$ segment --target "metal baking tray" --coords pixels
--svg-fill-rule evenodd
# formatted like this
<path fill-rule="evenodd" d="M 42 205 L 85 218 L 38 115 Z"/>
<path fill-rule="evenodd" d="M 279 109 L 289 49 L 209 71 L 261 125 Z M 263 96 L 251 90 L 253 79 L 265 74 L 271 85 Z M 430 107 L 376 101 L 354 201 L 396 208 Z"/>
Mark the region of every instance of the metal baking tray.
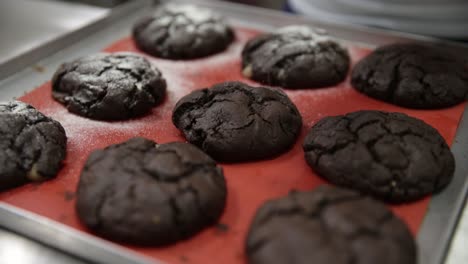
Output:
<path fill-rule="evenodd" d="M 118 40 L 129 36 L 132 25 L 137 18 L 152 11 L 154 7 L 150 1 L 138 0 L 107 17 L 64 37 L 53 41 L 15 60 L 0 66 L 0 100 L 6 100 L 17 97 L 50 79 L 57 67 L 64 61 L 101 50 Z M 0 201 L 0 225 L 18 233 L 68 253 L 90 261 L 102 263 L 159 263 L 154 260 L 92 235 L 77 230 L 50 219 Z M 464 205 L 468 188 L 466 177 L 468 170 L 468 119 L 464 113 L 451 148 L 456 160 L 456 169 L 454 179 L 446 189 L 431 198 L 430 203 L 417 235 L 419 250 L 419 264 L 442 264 L 445 258 L 455 229 Z M 205 0 L 177 0 L 172 2 L 195 4 L 216 10 L 227 18 L 232 25 L 265 31 L 292 24 L 305 24 L 326 29 L 332 35 L 346 42 L 371 47 L 397 42 L 417 41 L 435 43 L 448 46 L 454 50 L 458 50 L 464 53 L 468 52 L 468 46 L 415 35 L 397 33 L 362 27 L 323 23 L 312 19 L 289 15 L 264 9 L 222 2 Z"/>

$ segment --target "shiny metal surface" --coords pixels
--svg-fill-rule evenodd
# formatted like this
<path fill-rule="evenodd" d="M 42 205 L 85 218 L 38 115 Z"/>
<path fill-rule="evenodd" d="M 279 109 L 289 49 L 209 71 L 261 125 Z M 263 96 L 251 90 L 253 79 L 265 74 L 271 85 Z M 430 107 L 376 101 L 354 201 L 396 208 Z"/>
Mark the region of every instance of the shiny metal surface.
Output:
<path fill-rule="evenodd" d="M 119 17 L 132 11 L 137 7 L 141 7 L 144 3 L 148 4 L 152 0 L 132 0 L 124 3 L 106 11 L 106 14 L 102 16 L 97 16 L 92 19 L 87 14 L 82 17 L 69 16 L 76 21 L 87 21 L 86 23 L 80 22 L 81 26 L 77 27 L 73 22 L 69 22 L 69 25 L 74 25 L 73 29 L 61 31 L 61 34 L 54 34 L 52 29 L 49 28 L 43 32 L 49 32 L 49 38 L 42 38 L 42 44 L 35 43 L 30 45 L 29 49 L 25 49 L 22 53 L 17 53 L 13 56 L 3 54 L 9 58 L 0 64 L 0 80 L 15 73 L 31 65 L 35 62 L 45 57 L 53 54 L 67 46 L 79 42 L 88 35 L 91 34 L 115 21 L 115 17 Z M 61 8 L 54 7 L 46 11 L 37 6 L 28 4 L 34 1 L 48 3 L 46 6 L 57 2 L 59 0 L 16 0 L 22 4 L 24 9 L 33 8 L 42 14 L 37 16 L 45 20 L 49 19 L 58 23 L 56 13 L 60 11 L 62 15 L 57 16 L 67 20 L 66 16 L 70 13 L 78 12 L 77 9 L 83 8 L 88 11 L 88 7 L 81 5 L 68 4 L 68 8 L 62 4 Z M 49 25 L 54 29 L 53 23 L 49 22 L 43 24 Z M 16 34 L 13 27 L 10 31 L 12 35 Z M 32 19 L 30 23 L 34 24 L 37 19 Z M 0 26 L 0 33 L 2 27 L 7 28 L 12 26 Z M 30 11 L 29 15 L 34 16 L 34 12 Z M 0 8 L 2 6 L 3 0 L 0 0 Z M 42 15 L 43 12 L 48 13 L 48 16 Z M 17 1 L 15 0 L 4 0 L 6 1 Z M 32 34 L 40 35 L 33 32 Z M 8 50 L 4 53 L 8 54 Z"/>
<path fill-rule="evenodd" d="M 47 0 L 0 0 L 0 34 L 3 38 L 0 42 L 0 65 L 27 51 L 34 49 L 68 32 L 73 31 L 104 17 L 109 13 L 109 9 L 76 3 L 70 2 Z"/>
<path fill-rule="evenodd" d="M 461 236 L 466 238 L 467 233 L 463 229 L 457 228 L 457 223 L 467 224 L 465 218 L 461 219 L 465 206 L 468 184 L 467 178 L 468 170 L 468 158 L 467 154 L 468 146 L 468 108 L 465 108 L 463 116 L 458 128 L 451 150 L 454 155 L 456 165 L 453 179 L 445 189 L 432 198 L 426 215 L 420 228 L 417 239 L 420 253 L 420 264 L 431 263 L 444 263 L 444 260 L 455 257 L 447 255 L 454 235 Z M 457 262 L 461 264 L 467 262 Z"/>
<path fill-rule="evenodd" d="M 461 218 L 449 250 L 448 253 L 445 264 L 464 264 L 468 262 L 468 252 L 467 248 L 468 242 L 468 207 L 464 207 L 463 214 Z"/>
<path fill-rule="evenodd" d="M 5 264 L 81 264 L 90 263 L 73 257 L 69 255 L 26 238 L 4 229 L 0 229 L 0 263 Z"/>
<path fill-rule="evenodd" d="M 104 264 L 157 264 L 157 262 L 152 261 L 129 250 L 107 241 L 73 229 L 49 219 L 12 206 L 4 203 L 0 203 L 0 223 L 9 229 L 24 236 L 29 237 L 44 244 L 68 253 L 90 262 L 94 262 Z M 15 255 L 20 249 L 13 247 L 8 247 L 5 251 L 4 259 L 0 259 L 2 264 L 6 261 L 10 261 L 10 257 Z M 41 244 L 37 244 L 38 248 L 33 250 L 40 250 Z M 26 256 L 24 262 L 32 257 Z M 24 246 L 22 243 L 17 246 Z M 37 264 L 33 260 L 32 264 Z"/>

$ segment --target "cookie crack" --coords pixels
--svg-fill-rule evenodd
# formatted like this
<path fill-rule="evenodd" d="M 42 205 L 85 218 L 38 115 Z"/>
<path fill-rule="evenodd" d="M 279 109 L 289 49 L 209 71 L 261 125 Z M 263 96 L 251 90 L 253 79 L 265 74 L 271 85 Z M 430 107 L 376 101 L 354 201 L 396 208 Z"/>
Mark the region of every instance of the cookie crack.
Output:
<path fill-rule="evenodd" d="M 135 99 L 136 94 L 138 89 L 136 85 L 137 84 L 133 84 L 132 90 L 131 88 L 126 98 L 124 99 L 124 103 L 127 109 L 133 114 L 130 115 L 134 115 L 135 107 L 136 106 L 138 102 Z"/>
<path fill-rule="evenodd" d="M 334 63 L 334 60 L 328 57 L 329 56 L 324 56 L 325 59 L 331 67 L 331 68 L 334 72 L 334 75 L 337 79 L 341 74 L 339 67 L 338 69 L 338 64 Z M 342 56 L 342 54 L 336 50 L 334 49 L 327 52 L 335 54 L 339 54 L 339 56 Z M 342 58 L 343 60 L 347 60 L 347 58 Z M 326 52 L 328 51 L 323 51 Z"/>
<path fill-rule="evenodd" d="M 136 83 L 140 82 L 144 81 L 143 80 L 142 76 L 146 74 L 146 73 L 147 72 L 143 71 L 139 74 L 135 73 L 132 69 L 122 68 L 120 68 L 117 64 L 116 69 L 122 72 L 136 80 Z"/>
<path fill-rule="evenodd" d="M 348 127 L 347 127 L 350 133 L 352 133 L 354 136 L 359 137 L 358 134 L 360 131 L 361 130 L 371 125 L 381 123 L 381 120 L 376 119 L 367 121 L 360 124 L 357 128 L 353 129 L 351 127 L 353 120 L 348 119 L 349 121 Z"/>
<path fill-rule="evenodd" d="M 256 240 L 255 242 L 247 244 L 246 249 L 247 255 L 250 255 L 264 247 L 268 244 L 274 240 L 267 238 L 269 237 L 263 237 L 261 238 Z"/>
<path fill-rule="evenodd" d="M 252 108 L 252 104 L 263 105 L 268 102 L 279 102 L 288 109 L 289 109 L 291 113 L 297 114 L 297 111 L 289 106 L 284 100 L 284 98 L 279 98 L 270 97 L 260 98 L 258 97 L 250 91 L 241 87 L 237 87 L 237 89 L 233 89 L 228 91 L 213 92 L 208 89 L 203 90 L 203 95 L 199 101 L 195 102 L 185 102 L 184 105 L 187 104 L 186 106 L 182 108 L 181 105 L 178 110 L 183 113 L 191 111 L 203 109 L 205 110 L 210 107 L 215 103 L 222 102 L 236 102 L 228 98 L 225 98 L 213 100 L 214 97 L 218 95 L 223 95 L 228 96 L 235 93 L 239 92 L 239 91 L 246 95 L 249 98 L 250 102 L 247 106 L 254 113 L 258 113 Z M 284 95 L 278 94 L 281 97 Z"/>
<path fill-rule="evenodd" d="M 258 224 L 262 225 L 271 218 L 281 216 L 290 216 L 296 214 L 304 215 L 309 218 L 313 218 L 320 217 L 325 209 L 330 206 L 334 206 L 338 204 L 347 203 L 357 201 L 363 199 L 363 196 L 359 194 L 348 195 L 341 197 L 332 198 L 332 199 L 328 198 L 324 198 L 318 202 L 318 203 L 314 211 L 308 212 L 307 208 L 301 206 L 295 194 L 298 192 L 292 191 L 289 197 L 293 201 L 293 205 L 287 209 L 281 208 L 283 209 L 276 209 L 270 212 Z"/>
<path fill-rule="evenodd" d="M 102 87 L 103 88 L 101 93 L 100 93 L 96 96 L 95 100 L 93 100 L 88 104 L 83 104 L 88 106 L 88 108 L 86 108 L 86 112 L 87 112 L 92 109 L 90 108 L 97 107 L 98 104 L 103 102 L 107 95 L 109 90 L 107 85 Z M 82 103 L 81 101 L 80 103 Z"/>
<path fill-rule="evenodd" d="M 246 128 L 254 124 L 255 123 L 255 119 L 251 118 L 249 122 L 243 125 L 236 127 L 235 127 L 229 129 L 236 130 L 241 130 Z M 265 121 L 262 117 L 262 121 L 263 120 L 268 123 L 269 123 L 266 119 Z"/>
<path fill-rule="evenodd" d="M 351 140 L 344 143 L 335 145 L 331 148 L 325 148 L 317 145 L 315 149 L 311 149 L 310 151 L 313 151 L 317 154 L 316 165 L 320 164 L 320 162 L 321 158 L 325 155 L 328 155 L 333 156 L 336 152 L 341 150 L 345 148 L 350 144 L 357 144 L 357 141 L 353 140 Z M 320 152 L 316 152 L 317 150 Z"/>
<path fill-rule="evenodd" d="M 60 89 L 63 77 L 67 74 L 71 72 L 75 72 L 78 68 L 78 65 L 73 63 L 71 69 L 64 69 L 55 79 L 54 84 L 54 91 L 56 88 L 59 92 L 63 93 L 64 92 L 58 89 L 59 87 Z M 66 92 L 64 93 L 69 95 L 71 93 Z"/>
<path fill-rule="evenodd" d="M 393 132 L 387 126 L 390 122 L 389 118 L 384 117 L 384 120 L 379 119 L 375 120 L 370 120 L 361 124 L 356 128 L 352 129 L 351 126 L 355 119 L 346 116 L 342 118 L 347 121 L 346 126 L 346 131 L 352 135 L 354 139 L 352 140 L 348 140 L 342 143 L 333 145 L 333 147 L 323 147 L 319 145 L 308 145 L 303 149 L 307 152 L 312 151 L 317 157 L 315 160 L 315 165 L 319 166 L 321 159 L 324 155 L 332 155 L 338 151 L 343 149 L 353 143 L 356 144 L 363 144 L 372 158 L 373 162 L 385 168 L 392 177 L 389 181 L 389 186 L 391 186 L 391 190 L 389 192 L 389 196 L 392 196 L 398 188 L 403 188 L 399 191 L 408 192 L 408 188 L 418 188 L 417 185 L 405 183 L 402 186 L 402 180 L 400 176 L 403 173 L 408 169 L 408 164 L 403 168 L 396 168 L 386 165 L 375 149 L 375 144 L 388 135 L 398 137 L 400 141 L 404 141 L 404 137 L 409 136 L 414 136 L 427 141 L 425 136 L 415 132 L 409 128 L 403 131 Z M 387 132 L 367 142 L 362 141 L 359 135 L 360 130 L 372 124 L 380 124 L 380 126 Z"/>
<path fill-rule="evenodd" d="M 182 116 L 186 115 L 191 122 L 182 128 L 185 135 L 193 140 L 198 144 L 203 145 L 208 135 L 201 129 L 194 129 L 194 126 L 198 123 L 198 119 L 204 118 L 204 112 L 216 103 L 229 102 L 237 103 L 229 98 L 224 98 L 213 100 L 214 96 L 221 95 L 227 96 L 238 92 L 238 90 L 227 91 L 223 91 L 216 93 L 206 90 L 204 90 L 204 94 L 198 102 L 187 102 L 180 106 L 175 113 L 176 118 L 176 122 L 181 119 Z M 263 98 L 259 98 L 254 94 L 246 89 L 240 88 L 238 89 L 249 98 L 249 102 L 245 105 L 249 110 L 249 116 L 255 115 L 263 121 L 271 125 L 273 124 L 263 117 L 260 112 L 253 107 L 253 103 L 263 107 L 268 102 L 279 102 L 293 114 L 297 115 L 299 114 L 282 100 L 276 100 L 276 98 L 271 97 Z M 213 135 L 220 134 L 218 131 L 223 122 L 219 121 L 212 128 Z M 254 121 L 254 118 L 247 123 L 237 127 L 232 128 L 230 129 L 237 130 L 242 129 L 252 125 Z M 194 116 L 193 112 L 204 109 L 195 115 Z M 182 112 L 182 115 L 177 113 Z M 189 133 L 189 131 L 193 132 Z M 192 137 L 190 137 L 191 133 Z"/>
<path fill-rule="evenodd" d="M 186 168 L 185 172 L 179 175 L 175 176 L 172 174 L 161 173 L 160 171 L 157 172 L 149 169 L 144 166 L 144 159 L 138 159 L 141 165 L 141 168 L 150 176 L 160 182 L 172 183 L 176 183 L 181 181 L 182 179 L 191 177 L 192 175 L 201 170 L 211 170 L 212 165 L 214 164 L 206 163 L 201 164 L 188 162 L 180 157 L 177 152 L 172 150 L 168 150 L 160 151 L 158 149 L 158 153 L 174 153 L 179 159 Z"/>
<path fill-rule="evenodd" d="M 22 118 L 25 120 L 26 124 L 27 125 L 23 126 L 19 133 L 17 134 L 15 138 L 11 138 L 9 144 L 8 148 L 12 149 L 13 150 L 17 153 L 21 160 L 19 164 L 20 164 L 21 168 L 22 168 L 21 171 L 26 172 L 27 172 L 32 168 L 30 167 L 26 167 L 23 165 L 28 163 L 29 158 L 25 157 L 23 149 L 17 146 L 17 141 L 26 130 L 32 128 L 39 132 L 40 136 L 41 134 L 47 142 L 46 138 L 43 133 L 36 128 L 35 126 L 41 123 L 47 123 L 49 122 L 45 119 L 41 118 L 41 119 L 34 122 L 30 120 L 23 116 Z M 41 148 L 34 150 L 34 154 L 31 160 L 31 166 L 38 161 L 40 157 L 40 153 L 36 153 L 41 150 L 39 149 Z M 31 142 L 27 142 L 25 143 L 29 143 Z"/>
<path fill-rule="evenodd" d="M 390 221 L 394 218 L 393 214 L 389 211 L 379 219 L 377 221 L 377 225 L 379 226 L 385 224 L 385 223 Z"/>
<path fill-rule="evenodd" d="M 264 37 L 263 39 L 259 39 L 255 40 L 258 42 L 254 43 L 242 52 L 243 57 L 245 57 L 245 61 L 248 62 L 242 67 L 246 67 L 247 65 L 252 63 L 252 54 L 263 48 L 264 45 L 272 40 L 272 35 L 268 35 L 270 36 Z"/>
<path fill-rule="evenodd" d="M 397 169 L 391 166 L 387 166 L 375 149 L 375 144 L 388 135 L 384 134 L 367 142 L 362 141 L 356 133 L 357 140 L 363 143 L 371 156 L 374 162 L 380 165 L 388 171 L 392 178 L 390 180 L 389 184 L 390 188 L 389 197 L 393 197 L 393 195 L 398 187 L 402 187 L 401 184 L 401 180 L 398 173 L 401 173 L 408 169 L 408 165 L 403 169 Z M 381 120 L 377 120 L 373 122 L 369 122 L 368 124 L 373 123 L 371 124 L 379 123 L 382 128 L 386 130 L 389 135 L 399 136 L 401 141 L 404 135 L 411 134 L 411 131 L 405 131 L 401 133 L 393 133 L 384 125 L 388 123 L 387 118 L 384 124 Z M 407 192 L 407 188 L 403 188 L 403 192 Z M 367 125 L 364 125 L 359 128 L 365 127 Z"/>
<path fill-rule="evenodd" d="M 102 215 L 102 211 L 105 204 L 110 197 L 114 195 L 114 187 L 115 186 L 111 185 L 106 190 L 97 202 L 96 205 L 94 212 L 96 222 L 93 226 L 97 229 L 101 229 L 103 223 L 103 219 L 105 219 L 106 218 Z"/>
<path fill-rule="evenodd" d="M 57 145 L 60 145 L 60 143 L 57 138 L 53 137 L 50 137 L 45 134 L 41 129 L 37 128 L 37 131 L 42 135 L 46 142 L 47 141 L 53 141 L 51 142 Z M 51 125 L 56 128 L 59 129 L 58 124 L 54 122 L 48 121 L 46 121 L 42 122 Z"/>
<path fill-rule="evenodd" d="M 432 100 L 434 100 L 442 104 L 446 101 L 452 101 L 457 99 L 457 97 L 453 92 L 451 89 L 445 89 L 439 93 L 437 93 L 436 89 L 437 88 L 425 79 L 429 76 L 424 72 L 423 71 L 423 76 L 417 81 L 423 86 L 424 90 L 428 91 L 433 97 Z M 429 101 L 430 100 L 426 98 L 428 94 L 424 93 L 420 93 L 420 99 L 422 103 Z M 468 93 L 468 89 L 465 89 L 465 93 L 464 98 Z M 467 83 L 468 85 L 468 81 L 467 79 Z M 441 95 L 440 93 L 442 93 L 442 97 Z"/>
<path fill-rule="evenodd" d="M 249 108 L 249 113 L 248 117 L 254 116 L 258 118 L 269 125 L 272 125 L 272 123 L 268 120 L 263 117 L 260 113 L 261 112 L 257 111 L 253 105 L 255 103 L 249 103 L 248 105 L 247 103 L 248 110 Z M 240 128 L 250 126 L 255 120 L 256 122 L 256 118 L 252 118 L 250 122 L 245 125 L 240 127 Z"/>
<path fill-rule="evenodd" d="M 275 75 L 273 74 L 279 75 L 279 73 L 282 69 L 290 67 L 298 57 L 305 55 L 315 55 L 316 53 L 315 51 L 307 52 L 303 52 L 305 51 L 301 50 L 291 54 L 286 55 L 276 62 L 275 61 L 274 65 L 271 67 L 275 69 L 275 72 L 270 72 L 269 74 L 269 78 L 271 79 L 270 75 Z"/>
<path fill-rule="evenodd" d="M 392 101 L 395 101 L 395 94 L 397 90 L 399 87 L 401 81 L 400 78 L 400 74 L 399 70 L 400 66 L 402 63 L 402 61 L 398 61 L 396 65 L 393 67 L 392 78 L 387 88 L 387 98 L 392 98 Z"/>
<path fill-rule="evenodd" d="M 169 198 L 169 202 L 171 209 L 173 213 L 173 221 L 178 228 L 177 232 L 180 237 L 186 237 L 191 233 L 190 229 L 192 224 L 196 224 L 190 222 L 186 220 L 184 222 L 184 218 L 183 210 L 179 207 L 177 197 L 182 197 L 186 193 L 191 193 L 193 196 L 193 202 L 196 208 L 199 213 L 204 219 L 210 223 L 216 221 L 216 216 L 213 216 L 205 211 L 201 205 L 199 194 L 198 190 L 191 185 L 187 186 L 183 186 L 183 187 L 179 184 L 177 187 L 177 193 Z"/>
<path fill-rule="evenodd" d="M 102 77 L 103 74 L 112 69 L 115 69 L 115 64 L 114 66 L 111 62 L 110 64 L 112 64 L 104 67 L 101 70 L 95 74 L 98 77 Z M 85 76 L 88 74 L 81 74 L 80 72 L 80 75 L 85 75 Z"/>
<path fill-rule="evenodd" d="M 178 195 L 188 192 L 192 194 L 194 198 L 194 202 L 197 209 L 201 216 L 202 215 L 208 222 L 212 222 L 216 220 L 216 216 L 212 216 L 209 212 L 205 211 L 201 205 L 200 196 L 199 191 L 191 185 L 187 186 L 182 187 L 184 188 L 179 189 L 179 191 Z"/>
<path fill-rule="evenodd" d="M 168 203 L 171 209 L 172 213 L 172 221 L 175 226 L 180 227 L 176 230 L 178 230 L 179 234 L 183 236 L 185 232 L 186 232 L 184 228 L 183 221 L 181 220 L 182 210 L 178 207 L 176 197 L 171 196 L 168 201 Z"/>
<path fill-rule="evenodd" d="M 374 146 L 377 141 L 381 139 L 381 138 L 378 139 L 374 141 L 376 142 L 371 142 L 365 145 L 374 162 L 380 165 L 388 171 L 391 176 L 390 183 L 389 181 L 390 190 L 388 195 L 389 197 L 393 197 L 393 195 L 398 187 L 401 187 L 401 181 L 397 172 L 395 171 L 402 171 L 385 165 L 385 164 L 376 151 L 375 152 Z M 404 191 L 406 191 L 406 188 L 404 188 Z"/>
<path fill-rule="evenodd" d="M 155 47 L 160 50 L 158 51 L 164 53 L 160 47 L 164 47 L 167 46 L 167 42 L 168 40 L 171 36 L 168 29 L 162 29 L 163 31 L 163 35 L 158 38 L 156 38 L 153 42 L 153 47 Z M 169 25 L 169 27 L 172 25 L 173 21 L 171 21 Z"/>
<path fill-rule="evenodd" d="M 440 170 L 436 177 L 435 178 L 433 185 L 433 190 L 438 190 L 440 189 L 439 184 L 443 175 L 445 170 L 445 166 L 443 166 Z M 432 148 L 430 152 L 434 160 L 440 165 L 446 165 L 441 163 L 439 159 L 439 155 L 436 154 Z"/>
<path fill-rule="evenodd" d="M 295 135 L 297 133 L 293 133 L 295 132 L 289 130 L 284 126 L 283 122 L 279 121 L 278 122 L 278 123 L 280 127 L 280 128 L 283 132 L 285 134 Z"/>
<path fill-rule="evenodd" d="M 215 164 L 214 162 L 212 163 L 208 162 L 204 163 L 194 163 L 184 159 L 183 158 L 176 150 L 170 149 L 162 149 L 158 148 L 157 151 L 158 155 L 160 153 L 171 153 L 177 156 L 180 161 L 185 165 L 194 166 L 210 166 Z"/>
<path fill-rule="evenodd" d="M 328 207 L 343 203 L 354 202 L 363 199 L 363 196 L 359 194 L 347 195 L 330 199 L 331 198 L 322 198 L 318 203 L 314 211 L 308 212 L 307 208 L 302 207 L 297 199 L 295 193 L 297 192 L 292 191 L 289 196 L 289 197 L 293 203 L 290 207 L 286 208 L 276 208 L 268 212 L 260 221 L 256 222 L 256 226 L 262 226 L 266 224 L 270 219 L 277 217 L 287 217 L 293 215 L 300 215 L 310 219 L 316 219 L 325 230 L 331 230 L 331 229 L 322 216 L 324 212 Z M 263 237 L 258 239 L 252 243 L 247 244 L 246 250 L 249 255 L 259 250 L 266 245 L 275 240 L 267 237 Z"/>
<path fill-rule="evenodd" d="M 278 102 L 285 107 L 292 113 L 295 115 L 298 115 L 298 111 L 295 109 L 291 107 L 291 105 L 284 101 L 288 98 L 286 96 L 278 92 L 278 98 L 271 97 L 269 96 L 263 97 L 259 97 L 257 96 L 249 90 L 244 88 L 239 89 L 241 90 L 248 96 L 252 103 L 248 104 L 248 107 L 252 107 L 252 104 L 256 104 L 262 106 L 269 102 Z M 258 111 L 255 111 L 255 109 L 251 108 L 254 113 L 258 114 Z"/>
<path fill-rule="evenodd" d="M 109 86 L 105 85 L 104 86 L 100 86 L 98 87 L 103 89 L 95 95 L 92 99 L 87 102 L 82 102 L 84 101 L 77 99 L 80 97 L 72 95 L 75 93 L 79 92 L 83 89 L 81 88 L 77 88 L 71 91 L 71 93 L 67 93 L 68 96 L 66 96 L 64 104 L 69 108 L 71 103 L 79 104 L 83 109 L 83 110 L 87 115 L 91 109 L 91 108 L 95 107 L 104 100 L 108 92 L 108 87 Z M 86 83 L 81 84 L 85 86 L 84 90 L 92 92 L 92 88 L 91 90 L 90 87 L 93 84 Z"/>

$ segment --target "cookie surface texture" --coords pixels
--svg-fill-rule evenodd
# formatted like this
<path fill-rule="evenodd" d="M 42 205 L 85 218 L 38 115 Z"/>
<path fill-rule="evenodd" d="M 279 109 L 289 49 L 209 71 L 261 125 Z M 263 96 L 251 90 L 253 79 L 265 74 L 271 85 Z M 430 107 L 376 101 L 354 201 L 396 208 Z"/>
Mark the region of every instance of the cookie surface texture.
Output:
<path fill-rule="evenodd" d="M 379 48 L 363 59 L 352 70 L 352 84 L 355 89 L 373 98 L 408 108 L 425 109 L 435 109 L 453 106 L 466 100 L 468 93 L 468 63 L 463 60 L 463 55 L 457 56 L 443 49 L 417 44 L 394 44 Z"/>
<path fill-rule="evenodd" d="M 157 246 L 170 244 L 189 237 L 217 221 L 224 209 L 227 194 L 224 176 L 221 168 L 209 157 L 193 145 L 186 143 L 177 142 L 161 144 L 142 138 L 133 138 L 123 143 L 110 146 L 102 150 L 94 151 L 89 157 L 82 171 L 78 187 L 76 210 L 81 221 L 89 228 L 97 234 L 112 240 L 140 245 Z"/>
<path fill-rule="evenodd" d="M 133 32 L 133 37 L 138 48 L 147 53 L 154 56 L 174 60 L 191 59 L 204 57 L 221 52 L 227 48 L 234 40 L 234 32 L 221 16 L 210 10 L 189 5 L 172 5 L 168 5 L 160 8 L 151 16 L 142 18 L 134 25 Z"/>
<path fill-rule="evenodd" d="M 52 94 L 54 99 L 65 105 L 70 112 L 86 117 L 99 120 L 124 120 L 143 115 L 147 113 L 164 99 L 166 88 L 166 83 L 160 71 L 141 56 L 130 53 L 121 52 L 109 54 L 102 53 L 86 56 L 71 62 L 62 64 L 56 72 L 52 80 Z"/>
<path fill-rule="evenodd" d="M 312 263 L 319 264 L 373 264 L 377 263 L 388 264 L 416 264 L 416 247 L 415 242 L 407 226 L 380 202 L 351 191 L 327 186 L 321 186 L 310 192 L 294 192 L 284 197 L 266 202 L 257 212 L 247 236 L 246 245 L 246 255 L 250 264 L 281 264 L 285 263 L 306 264 Z"/>
<path fill-rule="evenodd" d="M 416 200 L 442 189 L 449 183 L 453 176 L 455 164 L 453 155 L 445 141 L 437 130 L 420 120 L 401 113 L 394 113 L 374 111 L 358 111 L 341 116 L 325 117 L 315 124 L 310 130 L 303 144 L 306 161 L 319 175 L 335 184 L 355 189 L 389 202 L 406 202 Z"/>
<path fill-rule="evenodd" d="M 65 160 L 67 139 L 64 129 L 58 122 L 46 116 L 28 104 L 19 101 L 1 102 L 0 105 L 0 144 L 2 147 L 0 154 L 0 190 L 6 190 L 26 183 L 32 181 L 41 181 L 55 177 L 62 165 L 62 161 Z"/>
<path fill-rule="evenodd" d="M 244 76 L 264 84 L 279 86 L 292 89 L 315 88 L 330 86 L 340 83 L 345 79 L 348 71 L 350 60 L 347 49 L 335 40 L 327 35 L 324 31 L 303 26 L 289 26 L 278 30 L 278 31 L 257 36 L 248 42 L 244 48 L 242 54 L 242 71 Z"/>
<path fill-rule="evenodd" d="M 179 100 L 173 111 L 173 122 L 182 132 L 188 141 L 198 146 L 216 160 L 230 162 L 248 161 L 273 157 L 286 151 L 294 144 L 302 126 L 302 119 L 297 109 L 284 92 L 278 89 L 258 87 L 252 87 L 240 82 L 227 82 L 215 85 L 211 88 L 195 91 Z"/>

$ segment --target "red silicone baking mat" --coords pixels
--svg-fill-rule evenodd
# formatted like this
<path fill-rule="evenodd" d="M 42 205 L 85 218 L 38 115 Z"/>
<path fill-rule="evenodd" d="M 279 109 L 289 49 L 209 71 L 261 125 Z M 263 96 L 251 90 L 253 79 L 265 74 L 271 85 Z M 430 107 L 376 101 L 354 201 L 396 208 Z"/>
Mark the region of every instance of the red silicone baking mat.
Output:
<path fill-rule="evenodd" d="M 243 244 L 247 228 L 255 211 L 265 200 L 287 194 L 291 189 L 308 190 L 324 183 L 305 163 L 301 145 L 307 130 L 323 116 L 338 115 L 357 110 L 368 109 L 403 112 L 415 117 L 422 119 L 436 128 L 450 144 L 454 138 L 465 104 L 446 109 L 433 111 L 409 110 L 374 100 L 352 90 L 348 80 L 338 86 L 314 90 L 286 91 L 301 112 L 304 123 L 302 133 L 292 149 L 275 159 L 255 162 L 234 164 L 222 164 L 228 184 L 228 198 L 225 212 L 220 221 L 220 225 L 205 230 L 188 240 L 163 248 L 140 248 L 124 245 L 144 255 L 170 263 L 244 263 Z M 162 72 L 168 83 L 167 96 L 163 104 L 153 109 L 152 113 L 137 119 L 119 122 L 108 122 L 94 121 L 71 114 L 61 105 L 52 99 L 50 83 L 46 83 L 20 98 L 20 100 L 30 103 L 44 113 L 59 121 L 65 128 L 68 138 L 67 158 L 64 166 L 56 179 L 38 184 L 30 184 L 0 194 L 0 200 L 57 221 L 82 231 L 88 232 L 78 220 L 74 211 L 74 195 L 81 168 L 91 150 L 124 141 L 133 136 L 144 136 L 160 143 L 185 140 L 171 122 L 172 109 L 178 99 L 193 90 L 207 87 L 222 81 L 237 80 L 259 85 L 242 77 L 240 70 L 240 54 L 244 43 L 259 32 L 244 28 L 237 28 L 237 40 L 224 52 L 204 59 L 185 61 L 172 61 L 153 58 L 146 55 Z M 429 197 L 420 201 L 405 205 L 393 206 L 395 213 L 405 220 L 415 235 L 427 211 Z M 138 52 L 130 36 L 114 43 L 106 48 L 107 52 L 124 51 Z M 348 44 L 353 64 L 367 54 L 370 50 Z"/>

